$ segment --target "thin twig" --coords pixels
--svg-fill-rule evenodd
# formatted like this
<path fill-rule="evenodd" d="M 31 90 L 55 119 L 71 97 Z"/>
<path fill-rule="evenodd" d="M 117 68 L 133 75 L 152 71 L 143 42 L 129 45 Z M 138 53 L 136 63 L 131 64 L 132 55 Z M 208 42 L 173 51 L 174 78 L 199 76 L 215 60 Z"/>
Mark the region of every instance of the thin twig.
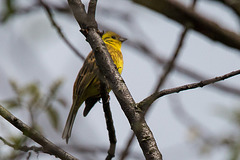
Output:
<path fill-rule="evenodd" d="M 2 141 L 5 145 L 7 145 L 15 150 L 19 150 L 24 152 L 33 151 L 37 153 L 40 152 L 44 152 L 43 149 L 43 147 L 39 147 L 33 146 L 29 147 L 27 146 L 23 146 L 15 145 L 9 142 L 2 137 L 0 137 L 0 141 L 1 139 Z"/>
<path fill-rule="evenodd" d="M 237 71 L 233 71 L 224 75 L 213 78 L 198 82 L 199 83 L 193 83 L 177 87 L 163 90 L 155 93 L 146 98 L 139 103 L 138 102 L 138 107 L 142 109 L 143 111 L 144 112 L 149 109 L 147 108 L 157 99 L 166 95 L 168 95 L 174 93 L 178 93 L 187 90 L 195 89 L 196 88 L 203 87 L 207 85 L 211 84 L 227 79 L 240 74 L 240 70 L 235 70 Z"/>
<path fill-rule="evenodd" d="M 134 135 L 133 133 L 132 133 L 129 138 L 128 140 L 125 148 L 122 152 L 119 160 L 124 160 L 128 155 L 129 157 L 129 151 L 132 144 L 135 136 Z"/>
<path fill-rule="evenodd" d="M 129 41 L 128 44 L 142 51 L 141 53 L 145 54 L 147 56 L 153 60 L 158 64 L 161 65 L 166 64 L 164 63 L 168 60 L 165 58 L 162 57 L 164 56 L 158 56 L 162 54 L 160 53 L 156 53 L 153 51 L 152 51 L 150 47 L 140 42 L 135 42 Z M 202 74 L 197 72 L 190 69 L 192 67 L 185 67 L 182 65 L 175 64 L 175 68 L 174 68 L 177 72 L 197 81 L 200 81 L 208 78 L 209 77 Z M 236 87 L 238 86 L 231 86 L 224 84 L 216 83 L 218 84 L 213 84 L 211 88 L 216 89 L 223 92 L 226 92 L 235 96 L 240 96 L 240 90 Z"/>
<path fill-rule="evenodd" d="M 172 57 L 168 63 L 167 62 L 166 68 L 164 72 L 160 77 L 159 82 L 156 87 L 155 92 L 157 92 L 164 83 L 172 69 L 173 69 L 175 65 L 174 65 L 177 58 L 183 45 L 185 38 L 189 29 L 189 24 L 185 24 L 185 26 L 179 39 L 178 45 L 177 46 L 172 56 Z M 197 2 L 197 0 L 193 0 L 191 7 L 191 9 L 194 9 Z"/>
<path fill-rule="evenodd" d="M 104 109 L 106 123 L 109 137 L 110 145 L 108 152 L 108 156 L 107 154 L 106 160 L 111 160 L 115 155 L 116 141 L 117 143 L 116 137 L 114 125 L 113 126 L 113 121 L 111 112 L 109 102 L 109 95 L 107 91 L 106 85 L 105 84 L 101 82 L 101 96 L 103 103 L 103 111 Z"/>
<path fill-rule="evenodd" d="M 85 57 L 73 46 L 63 33 L 61 29 L 54 19 L 53 16 L 52 12 L 50 8 L 46 3 L 41 0 L 39 0 L 40 4 L 42 5 L 45 10 L 52 25 L 53 25 L 57 32 L 63 40 L 76 55 L 84 61 L 85 59 Z"/>
<path fill-rule="evenodd" d="M 166 68 L 164 72 L 160 77 L 159 81 L 157 82 L 159 82 L 155 88 L 156 88 L 154 92 L 157 92 L 164 83 L 172 69 L 174 68 L 174 64 L 179 54 L 181 49 L 184 42 L 184 40 L 188 30 L 188 27 L 185 27 L 182 33 L 177 46 L 172 57 L 168 63 L 166 64 Z"/>

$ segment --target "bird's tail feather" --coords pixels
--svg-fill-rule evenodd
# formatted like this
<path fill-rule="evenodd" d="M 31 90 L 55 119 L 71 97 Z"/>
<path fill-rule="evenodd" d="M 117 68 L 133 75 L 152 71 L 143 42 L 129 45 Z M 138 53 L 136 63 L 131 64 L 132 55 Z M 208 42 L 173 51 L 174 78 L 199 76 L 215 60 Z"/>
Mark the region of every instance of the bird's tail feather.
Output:
<path fill-rule="evenodd" d="M 74 123 L 75 117 L 76 119 L 77 112 L 82 103 L 78 106 L 74 105 L 77 103 L 73 103 L 73 104 L 69 113 L 64 129 L 62 134 L 62 138 L 65 139 L 66 139 L 66 143 L 68 143 L 68 141 L 71 135 L 72 129 Z"/>

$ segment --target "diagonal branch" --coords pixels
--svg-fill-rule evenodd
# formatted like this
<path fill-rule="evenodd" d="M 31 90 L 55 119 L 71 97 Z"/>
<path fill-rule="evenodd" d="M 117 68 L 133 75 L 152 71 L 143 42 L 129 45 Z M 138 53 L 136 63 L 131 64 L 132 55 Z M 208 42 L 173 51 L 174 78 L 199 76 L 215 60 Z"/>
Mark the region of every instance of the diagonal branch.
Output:
<path fill-rule="evenodd" d="M 178 93 L 183 91 L 197 88 L 206 86 L 207 85 L 221 81 L 232 77 L 240 74 L 240 70 L 235 70 L 237 71 L 233 71 L 224 75 L 220 76 L 210 79 L 198 82 L 199 83 L 195 83 L 184 85 L 179 87 L 168 89 L 163 90 L 159 92 L 154 93 L 140 102 L 139 104 L 138 102 L 138 107 L 140 108 L 145 112 L 152 103 L 159 98 L 164 96 L 167 95 L 174 93 Z"/>
<path fill-rule="evenodd" d="M 57 32 L 63 40 L 76 55 L 83 60 L 85 60 L 84 56 L 73 46 L 65 36 L 62 31 L 58 24 L 56 22 L 53 17 L 52 12 L 48 5 L 44 2 L 41 0 L 39 0 L 39 2 L 45 10 L 51 23 L 57 31 Z"/>
<path fill-rule="evenodd" d="M 24 133 L 24 135 L 30 138 L 42 146 L 42 149 L 44 153 L 48 153 L 51 155 L 53 155 L 60 158 L 60 159 L 69 160 L 76 160 L 78 159 L 74 157 L 57 146 L 53 143 L 51 142 L 38 132 L 35 130 L 31 128 L 24 123 L 13 115 L 7 110 L 2 106 L 0 104 L 0 115 L 4 118 L 14 126 Z"/>
<path fill-rule="evenodd" d="M 135 48 L 140 50 L 143 54 L 149 57 L 157 63 L 157 64 L 162 65 L 168 60 L 162 56 L 161 53 L 156 53 L 147 45 L 141 42 L 135 41 L 128 41 L 128 43 L 131 47 L 135 47 Z M 191 70 L 191 67 L 187 67 L 182 65 L 175 64 L 175 68 L 174 69 L 181 74 L 182 74 L 187 77 L 193 79 L 197 81 L 200 81 L 208 78 L 209 77 L 201 73 Z M 235 96 L 240 96 L 240 90 L 235 86 L 230 86 L 225 84 L 217 83 L 212 85 L 213 87 L 211 88 L 224 92 L 226 92 Z"/>
<path fill-rule="evenodd" d="M 181 50 L 184 43 L 184 41 L 190 26 L 188 25 L 190 24 L 185 24 L 185 28 L 183 29 L 182 33 L 178 42 L 178 44 L 172 56 L 172 57 L 168 63 L 167 62 L 166 68 L 163 74 L 162 74 L 155 90 L 156 93 L 164 83 L 166 80 L 169 74 L 175 66 L 175 63 L 178 56 Z M 197 2 L 197 0 L 193 0 L 191 7 L 191 9 L 194 9 Z"/>
<path fill-rule="evenodd" d="M 132 0 L 135 2 L 163 14 L 169 18 L 174 20 L 183 25 L 190 23 L 190 28 L 202 34 L 215 41 L 217 41 L 223 44 L 236 49 L 240 50 L 240 36 L 233 32 L 223 28 L 216 23 L 200 15 L 191 9 L 182 5 L 182 4 L 174 0 L 153 0 L 149 1 L 143 0 Z"/>
<path fill-rule="evenodd" d="M 137 107 L 135 102 L 118 71 L 112 60 L 110 55 L 107 50 L 107 49 L 98 32 L 97 24 L 95 18 L 91 19 L 92 14 L 88 15 L 83 11 L 84 10 L 81 0 L 68 0 L 69 5 L 72 10 L 74 15 L 80 26 L 82 32 L 93 49 L 97 65 L 99 68 L 101 74 L 99 76 L 102 81 L 107 81 L 112 89 L 118 100 L 120 104 L 123 111 L 128 119 L 132 129 L 137 137 L 138 141 L 147 160 L 152 159 L 158 160 L 162 160 L 162 156 L 157 146 L 156 142 L 150 129 L 145 120 L 141 111 Z M 90 0 L 90 2 L 96 2 L 96 0 Z M 90 5 L 91 6 L 96 7 L 96 5 Z M 92 19 L 94 21 L 88 21 Z"/>
<path fill-rule="evenodd" d="M 157 92 L 164 83 L 167 78 L 167 77 L 171 71 L 174 67 L 174 64 L 179 54 L 181 49 L 184 42 L 184 40 L 186 36 L 188 31 L 188 27 L 185 27 L 182 33 L 178 43 L 177 48 L 176 48 L 174 53 L 172 57 L 168 63 L 166 64 L 166 68 L 164 72 L 161 76 L 159 82 L 156 87 L 155 91 L 153 92 Z"/>

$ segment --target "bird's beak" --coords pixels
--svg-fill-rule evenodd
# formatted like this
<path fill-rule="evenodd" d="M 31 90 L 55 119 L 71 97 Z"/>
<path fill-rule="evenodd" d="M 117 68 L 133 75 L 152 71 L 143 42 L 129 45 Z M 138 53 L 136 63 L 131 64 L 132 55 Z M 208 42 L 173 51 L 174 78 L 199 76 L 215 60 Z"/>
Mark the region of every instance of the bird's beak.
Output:
<path fill-rule="evenodd" d="M 127 40 L 127 38 L 120 37 L 119 40 L 119 41 L 123 42 Z"/>

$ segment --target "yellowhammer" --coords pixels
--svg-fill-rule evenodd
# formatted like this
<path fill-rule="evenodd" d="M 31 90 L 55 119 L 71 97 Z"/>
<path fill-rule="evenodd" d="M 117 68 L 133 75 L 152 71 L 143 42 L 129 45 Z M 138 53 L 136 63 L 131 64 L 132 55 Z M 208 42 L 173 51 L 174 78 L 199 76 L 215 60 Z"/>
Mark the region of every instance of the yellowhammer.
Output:
<path fill-rule="evenodd" d="M 70 138 L 73 125 L 77 112 L 79 108 L 85 100 L 85 107 L 83 115 L 86 116 L 95 104 L 100 98 L 100 81 L 98 77 L 99 71 L 98 67 L 97 67 L 95 59 L 94 54 L 93 52 L 90 52 L 85 61 L 82 67 L 79 72 L 74 84 L 73 91 L 73 101 L 65 126 L 62 136 L 63 139 L 66 139 L 66 143 L 68 143 L 68 139 Z M 122 73 L 123 65 L 123 57 L 121 51 L 121 45 L 126 39 L 113 32 L 108 31 L 104 34 L 103 34 L 102 38 L 113 60 L 113 61 L 117 68 L 119 73 L 121 74 Z M 107 90 L 110 91 L 110 89 Z"/>

